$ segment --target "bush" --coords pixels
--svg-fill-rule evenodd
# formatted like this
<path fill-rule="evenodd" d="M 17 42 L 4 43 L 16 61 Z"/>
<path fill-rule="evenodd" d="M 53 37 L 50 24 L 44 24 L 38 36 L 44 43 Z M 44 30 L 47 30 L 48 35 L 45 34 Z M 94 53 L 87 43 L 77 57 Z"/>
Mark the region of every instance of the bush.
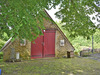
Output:
<path fill-rule="evenodd" d="M 0 59 L 0 62 L 4 61 L 2 60 L 4 59 Z"/>
<path fill-rule="evenodd" d="M 6 41 L 0 39 L 0 49 L 3 47 L 6 42 Z"/>
<path fill-rule="evenodd" d="M 74 50 L 75 55 L 80 55 L 80 50 L 76 49 L 78 50 Z"/>
<path fill-rule="evenodd" d="M 3 52 L 0 52 L 0 61 L 3 61 Z"/>

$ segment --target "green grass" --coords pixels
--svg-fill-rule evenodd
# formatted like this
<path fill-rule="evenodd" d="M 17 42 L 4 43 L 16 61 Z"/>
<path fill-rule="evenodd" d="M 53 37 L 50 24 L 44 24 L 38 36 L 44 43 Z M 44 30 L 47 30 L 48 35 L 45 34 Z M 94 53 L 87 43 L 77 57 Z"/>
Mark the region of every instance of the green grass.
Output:
<path fill-rule="evenodd" d="M 99 62 L 95 60 L 83 58 L 64 58 L 58 59 L 52 58 L 54 59 L 39 59 L 26 61 L 18 62 L 10 63 L 12 62 L 0 62 L 0 67 L 2 70 L 2 75 L 100 75 L 100 62 Z"/>
<path fill-rule="evenodd" d="M 0 59 L 0 62 L 3 62 L 3 59 Z"/>

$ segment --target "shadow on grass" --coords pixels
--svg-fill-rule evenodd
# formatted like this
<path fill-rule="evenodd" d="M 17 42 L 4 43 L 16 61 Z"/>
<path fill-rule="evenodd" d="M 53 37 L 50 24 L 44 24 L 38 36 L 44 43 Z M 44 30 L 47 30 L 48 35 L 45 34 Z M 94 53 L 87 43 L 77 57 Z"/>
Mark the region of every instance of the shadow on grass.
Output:
<path fill-rule="evenodd" d="M 18 62 L 13 62 L 15 63 L 9 62 L 0 62 L 0 67 L 2 70 L 2 75 L 96 75 L 100 74 L 100 62 L 95 61 L 90 59 L 80 58 L 74 57 L 76 58 L 68 58 L 52 59 L 39 59 L 26 61 Z"/>

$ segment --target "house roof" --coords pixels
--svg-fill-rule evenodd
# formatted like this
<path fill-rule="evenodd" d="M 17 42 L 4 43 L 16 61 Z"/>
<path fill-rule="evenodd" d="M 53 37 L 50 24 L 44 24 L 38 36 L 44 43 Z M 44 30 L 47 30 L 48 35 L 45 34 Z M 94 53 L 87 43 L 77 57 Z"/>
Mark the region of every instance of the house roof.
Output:
<path fill-rule="evenodd" d="M 51 17 L 45 9 L 45 12 L 47 15 L 53 22 L 57 28 L 60 32 L 62 36 L 66 39 L 73 48 L 75 51 L 75 49 L 71 43 L 70 42 L 62 31 L 55 22 Z M 12 38 L 10 38 L 1 49 L 1 51 L 5 50 L 12 42 L 11 41 Z"/>
<path fill-rule="evenodd" d="M 5 44 L 1 49 L 0 51 L 4 50 L 4 48 L 5 50 L 7 46 L 10 45 L 12 37 L 5 43 Z"/>

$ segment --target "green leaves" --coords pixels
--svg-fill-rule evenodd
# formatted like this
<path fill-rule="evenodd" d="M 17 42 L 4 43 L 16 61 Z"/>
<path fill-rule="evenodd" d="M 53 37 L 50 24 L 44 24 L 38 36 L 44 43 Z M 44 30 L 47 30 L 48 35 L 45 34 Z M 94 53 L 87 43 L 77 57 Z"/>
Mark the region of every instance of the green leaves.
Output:
<path fill-rule="evenodd" d="M 1 4 L 0 5 L 2 6 L 1 10 L 2 14 L 0 20 L 1 23 L 0 24 L 1 29 L 0 32 L 2 34 L 4 32 L 10 35 L 7 36 L 15 38 L 18 37 L 22 39 L 23 38 L 27 39 L 31 41 L 35 39 L 33 38 L 36 38 L 40 33 L 41 35 L 41 30 L 45 29 L 44 28 L 43 23 L 43 18 L 47 18 L 47 15 L 45 15 L 44 9 L 49 7 L 47 6 L 50 1 L 40 0 L 36 1 L 38 0 L 16 0 L 18 1 L 14 0 L 1 0 Z M 9 28 L 10 26 L 10 30 Z"/>
<path fill-rule="evenodd" d="M 48 19 L 47 15 L 45 14 L 44 9 L 48 9 L 55 8 L 55 6 L 59 4 L 60 7 L 58 12 L 56 14 L 57 17 L 63 20 L 61 21 L 64 22 L 64 26 L 63 26 L 65 30 L 68 30 L 71 34 L 73 36 L 81 35 L 85 36 L 89 36 L 89 35 L 94 33 L 94 31 L 92 30 L 96 29 L 95 25 L 91 22 L 88 16 L 88 14 L 92 14 L 95 11 L 99 11 L 100 8 L 98 7 L 94 4 L 94 0 L 1 0 L 0 3 L 0 12 L 3 14 L 0 14 L 0 32 L 1 36 L 5 31 L 9 37 L 13 37 L 14 38 L 19 37 L 20 39 L 25 38 L 23 39 L 27 39 L 31 41 L 35 39 L 40 33 L 42 36 L 41 30 L 45 29 L 43 23 L 43 18 Z M 95 2 L 98 2 L 100 0 L 95 0 Z"/>
<path fill-rule="evenodd" d="M 60 6 L 59 10 L 60 9 L 58 12 L 57 11 L 55 15 L 59 18 L 63 20 L 60 21 L 65 24 L 63 24 L 64 29 L 69 31 L 71 35 L 72 36 L 76 36 L 81 35 L 85 37 L 85 36 L 87 37 L 93 34 L 94 33 L 96 32 L 94 31 L 97 27 L 94 25 L 90 19 L 91 18 L 87 15 L 94 13 L 98 7 L 95 6 L 94 2 L 99 1 L 97 0 L 87 0 L 89 1 L 85 0 L 62 0 L 62 4 L 61 2 Z"/>

